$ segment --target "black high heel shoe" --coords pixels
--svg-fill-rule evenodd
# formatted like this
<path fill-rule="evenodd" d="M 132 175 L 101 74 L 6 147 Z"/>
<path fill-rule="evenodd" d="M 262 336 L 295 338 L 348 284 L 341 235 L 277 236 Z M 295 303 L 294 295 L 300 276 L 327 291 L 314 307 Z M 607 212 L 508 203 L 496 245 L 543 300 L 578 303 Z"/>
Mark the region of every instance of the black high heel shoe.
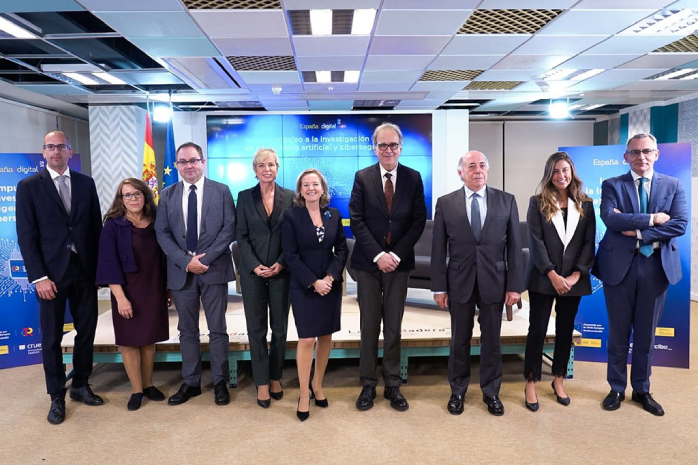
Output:
<path fill-rule="evenodd" d="M 539 409 L 539 405 L 538 400 L 536 394 L 536 402 L 532 403 L 527 402 L 526 392 L 526 388 L 524 388 L 524 397 L 525 405 L 527 408 L 533 412 L 535 412 Z"/>
<path fill-rule="evenodd" d="M 558 403 L 562 405 L 567 406 L 570 404 L 571 400 L 569 396 L 567 397 L 562 397 L 558 395 L 554 384 L 554 379 L 551 383 L 551 386 L 555 394 Z"/>
<path fill-rule="evenodd" d="M 309 417 L 309 411 L 303 412 L 299 411 L 300 398 L 300 396 L 298 400 L 297 415 L 298 419 L 302 422 L 308 419 Z"/>
<path fill-rule="evenodd" d="M 278 392 L 274 392 L 270 390 L 270 397 L 275 400 L 281 400 L 283 397 L 284 392 L 282 386 L 282 390 Z M 281 385 L 280 381 L 279 379 L 279 382 Z"/>
<path fill-rule="evenodd" d="M 322 408 L 327 408 L 329 405 L 328 401 L 326 398 L 322 400 L 316 398 L 314 392 L 312 385 L 312 381 L 310 384 L 309 382 L 310 395 L 310 399 L 314 399 L 315 405 Z"/>
<path fill-rule="evenodd" d="M 271 404 L 271 399 L 261 400 L 258 397 L 257 400 L 257 404 L 261 407 L 265 409 L 269 408 Z M 257 386 L 257 392 L 259 388 Z"/>

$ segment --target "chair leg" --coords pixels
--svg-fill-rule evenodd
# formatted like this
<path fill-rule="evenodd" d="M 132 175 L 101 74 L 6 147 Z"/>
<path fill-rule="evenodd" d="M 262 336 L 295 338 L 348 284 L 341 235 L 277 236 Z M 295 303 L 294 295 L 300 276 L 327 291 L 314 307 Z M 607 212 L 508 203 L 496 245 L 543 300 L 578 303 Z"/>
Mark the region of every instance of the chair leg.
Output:
<path fill-rule="evenodd" d="M 511 305 L 505 305 L 507 321 L 512 321 L 513 319 L 513 309 Z"/>

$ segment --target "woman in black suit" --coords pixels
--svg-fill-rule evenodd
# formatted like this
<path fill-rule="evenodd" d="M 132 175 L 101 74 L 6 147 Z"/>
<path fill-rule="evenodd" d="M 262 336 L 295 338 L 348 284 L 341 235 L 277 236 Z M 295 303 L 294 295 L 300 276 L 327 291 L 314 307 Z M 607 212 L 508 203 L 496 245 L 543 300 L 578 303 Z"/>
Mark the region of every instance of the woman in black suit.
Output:
<path fill-rule="evenodd" d="M 545 165 L 544 175 L 539 185 L 539 194 L 531 197 L 527 216 L 530 256 L 528 292 L 530 304 L 529 328 L 525 353 L 525 406 L 534 412 L 539 408 L 534 382 L 541 380 L 542 352 L 553 301 L 556 305 L 555 332 L 556 336 L 552 371 L 554 376 L 552 387 L 558 402 L 563 405 L 569 405 L 570 399 L 565 390 L 563 384 L 571 349 L 575 317 L 582 296 L 591 294 L 591 285 L 589 271 L 594 262 L 595 240 L 595 213 L 591 199 L 583 191 L 581 180 L 577 177 L 573 162 L 566 152 L 557 152 L 549 157 Z"/>
<path fill-rule="evenodd" d="M 312 168 L 304 171 L 297 179 L 295 201 L 300 207 L 287 211 L 284 216 L 282 234 L 282 249 L 290 270 L 291 280 L 290 287 L 292 308 L 299 338 L 296 356 L 300 389 L 297 416 L 303 422 L 309 417 L 309 402 L 313 396 L 318 407 L 328 407 L 328 402 L 323 392 L 322 383 L 331 348 L 331 334 L 340 330 L 340 323 L 342 292 L 342 275 L 348 254 L 348 250 L 340 214 L 338 210 L 327 206 L 329 202 L 328 187 L 325 178 L 317 169 Z M 313 357 L 313 349 L 317 339 L 314 379 L 310 382 L 310 374 Z"/>
<path fill-rule="evenodd" d="M 274 150 L 264 148 L 257 151 L 253 160 L 253 168 L 259 183 L 252 188 L 242 191 L 238 194 L 237 215 L 237 239 L 241 257 L 239 273 L 250 347 L 250 353 L 254 382 L 257 387 L 257 404 L 264 408 L 269 408 L 272 398 L 279 401 L 283 395 L 281 381 L 285 356 L 289 306 L 289 276 L 281 249 L 281 226 L 284 212 L 293 207 L 293 191 L 283 188 L 276 183 L 279 165 L 278 156 Z M 269 325 L 271 329 L 271 346 L 268 351 L 267 334 Z"/>

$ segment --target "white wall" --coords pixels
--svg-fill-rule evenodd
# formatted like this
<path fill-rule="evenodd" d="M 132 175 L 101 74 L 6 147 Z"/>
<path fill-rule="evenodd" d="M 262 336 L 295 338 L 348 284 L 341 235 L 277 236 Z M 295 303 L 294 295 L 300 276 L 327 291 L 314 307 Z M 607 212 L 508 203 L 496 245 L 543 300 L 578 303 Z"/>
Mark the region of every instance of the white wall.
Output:
<path fill-rule="evenodd" d="M 490 167 L 488 175 L 488 185 L 495 188 L 500 189 L 504 189 L 504 166 L 503 162 L 504 154 L 504 122 L 498 121 L 486 121 L 484 122 L 471 122 L 469 128 L 470 136 L 470 141 L 469 150 L 476 150 L 481 152 L 486 155 L 489 161 Z"/>

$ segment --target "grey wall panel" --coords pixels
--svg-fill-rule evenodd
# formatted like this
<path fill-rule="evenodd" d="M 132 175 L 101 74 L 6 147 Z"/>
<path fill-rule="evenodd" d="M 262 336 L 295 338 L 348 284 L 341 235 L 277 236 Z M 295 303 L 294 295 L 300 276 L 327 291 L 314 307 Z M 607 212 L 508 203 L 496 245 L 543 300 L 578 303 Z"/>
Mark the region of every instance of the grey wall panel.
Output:
<path fill-rule="evenodd" d="M 678 128 L 678 142 L 687 142 L 691 144 L 692 158 L 692 192 L 691 201 L 692 205 L 691 220 L 691 244 L 698 244 L 698 100 L 692 100 L 679 103 Z M 691 298 L 698 301 L 698 247 L 693 246 L 691 254 Z"/>
<path fill-rule="evenodd" d="M 488 185 L 498 189 L 503 189 L 504 183 L 504 123 L 500 121 L 474 122 L 470 122 L 470 139 L 469 150 L 476 150 L 485 154 L 489 160 L 490 166 L 488 177 Z"/>

